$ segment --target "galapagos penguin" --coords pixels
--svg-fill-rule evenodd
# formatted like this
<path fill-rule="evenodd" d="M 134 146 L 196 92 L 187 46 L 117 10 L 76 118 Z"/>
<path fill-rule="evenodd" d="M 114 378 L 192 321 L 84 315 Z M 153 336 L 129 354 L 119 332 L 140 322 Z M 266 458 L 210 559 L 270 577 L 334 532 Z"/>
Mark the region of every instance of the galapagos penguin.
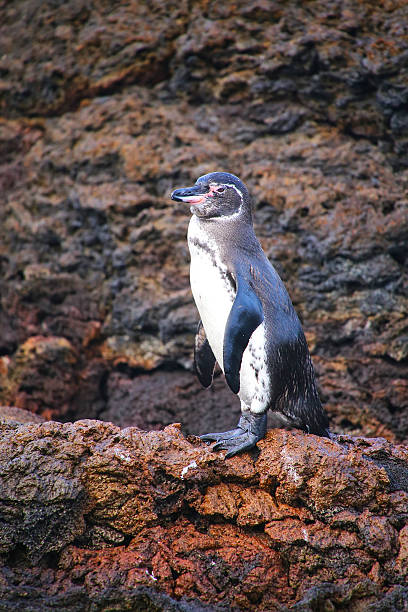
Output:
<path fill-rule="evenodd" d="M 272 414 L 271 425 L 275 427 L 298 428 L 313 434 L 329 437 L 328 418 L 322 407 L 317 391 L 313 366 L 301 324 L 282 281 L 264 253 L 253 229 L 250 195 L 246 187 L 237 176 L 224 172 L 213 172 L 200 177 L 192 187 L 176 189 L 170 196 L 173 200 L 190 204 L 191 218 L 188 230 L 188 243 L 191 257 L 190 280 L 193 296 L 201 318 L 196 334 L 194 356 L 195 370 L 203 387 L 211 386 L 215 362 L 219 364 L 232 391 L 239 396 L 241 403 L 241 416 L 235 430 L 203 435 L 201 439 L 208 442 L 215 441 L 214 450 L 227 449 L 226 458 L 250 449 L 266 434 L 268 409 Z"/>

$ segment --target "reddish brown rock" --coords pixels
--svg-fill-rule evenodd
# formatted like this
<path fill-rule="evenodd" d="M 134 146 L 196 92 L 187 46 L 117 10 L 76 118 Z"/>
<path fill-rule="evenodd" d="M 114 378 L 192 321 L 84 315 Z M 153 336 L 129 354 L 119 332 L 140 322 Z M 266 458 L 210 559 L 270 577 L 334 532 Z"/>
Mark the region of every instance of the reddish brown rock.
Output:
<path fill-rule="evenodd" d="M 354 439 L 330 440 L 297 432 L 271 431 L 259 445 L 260 450 L 227 460 L 194 438 L 185 438 L 176 424 L 160 432 L 148 432 L 133 428 L 121 429 L 111 424 L 93 420 L 74 423 L 1 424 L 2 523 L 0 540 L 2 559 L 1 602 L 8 608 L 49 610 L 54 606 L 68 610 L 120 607 L 143 605 L 157 610 L 216 609 L 252 610 L 315 609 L 315 605 L 372 610 L 407 597 L 406 528 L 408 517 L 408 459 L 406 449 L 393 446 L 383 440 Z M 391 467 L 398 460 L 399 483 L 395 481 Z"/>
<path fill-rule="evenodd" d="M 0 85 L 0 401 L 49 419 L 101 418 L 121 426 L 154 430 L 179 420 L 188 434 L 225 429 L 235 423 L 240 406 L 219 376 L 214 391 L 201 390 L 192 372 L 192 347 L 197 315 L 189 289 L 186 234 L 189 212 L 169 202 L 169 191 L 217 168 L 232 171 L 246 181 L 254 197 L 256 229 L 264 248 L 284 279 L 305 327 L 325 405 L 335 432 L 404 441 L 408 440 L 407 216 L 407 67 L 406 3 L 333 2 L 195 2 L 113 3 L 102 0 L 97 9 L 81 1 L 56 2 L 26 0 L 2 5 Z M 18 430 L 10 465 L 9 500 L 3 504 L 5 530 L 2 540 L 10 573 L 5 570 L 5 606 L 26 605 L 26 609 L 105 609 L 115 607 L 178 610 L 194 605 L 174 599 L 185 596 L 211 605 L 270 610 L 292 604 L 303 610 L 336 607 L 371 610 L 381 598 L 383 609 L 402 609 L 406 563 L 404 525 L 407 503 L 406 451 L 383 441 L 342 438 L 325 442 L 296 433 L 271 432 L 255 465 L 246 456 L 227 463 L 173 434 L 122 432 L 111 425 L 53 425 Z M 142 439 L 173 467 L 148 468 Z M 0 419 L 14 426 L 25 417 L 17 412 Z M 27 573 L 27 555 L 39 563 Z M 237 570 L 239 555 L 246 563 Z"/>

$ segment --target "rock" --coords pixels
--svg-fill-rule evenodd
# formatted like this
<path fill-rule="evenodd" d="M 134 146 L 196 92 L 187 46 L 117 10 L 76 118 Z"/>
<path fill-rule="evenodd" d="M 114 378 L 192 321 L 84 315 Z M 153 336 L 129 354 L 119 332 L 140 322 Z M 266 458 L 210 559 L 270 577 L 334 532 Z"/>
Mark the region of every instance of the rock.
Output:
<path fill-rule="evenodd" d="M 5 488 L 1 497 L 3 559 L 0 610 L 223 609 L 403 609 L 406 598 L 406 516 L 408 484 L 406 450 L 395 443 L 408 440 L 407 215 L 408 155 L 406 3 L 398 0 L 391 4 L 316 2 L 187 3 L 170 0 L 151 4 L 99 2 L 97 10 L 81 0 L 62 3 L 23 0 L 2 6 L 0 84 L 0 396 Z M 186 237 L 189 212 L 168 200 L 170 191 L 216 168 L 236 172 L 253 193 L 256 230 L 264 248 L 284 280 L 304 324 L 323 399 L 337 437 L 325 441 L 296 432 L 271 431 L 255 453 L 227 461 L 173 428 L 151 432 L 178 420 L 187 434 L 228 429 L 236 422 L 240 406 L 220 375 L 208 392 L 200 388 L 192 370 L 193 339 L 198 316 L 190 294 Z M 106 420 L 102 422 L 68 422 L 87 418 Z M 40 423 L 45 418 L 68 423 Z"/>
<path fill-rule="evenodd" d="M 2 496 L 0 609 L 61 610 L 123 609 L 186 610 L 258 610 L 309 609 L 337 607 L 369 609 L 375 605 L 390 609 L 408 594 L 405 584 L 407 579 L 408 457 L 406 448 L 391 445 L 384 440 L 343 437 L 330 440 L 297 432 L 270 431 L 256 451 L 227 460 L 193 437 L 185 438 L 176 424 L 162 431 L 147 432 L 133 427 L 124 429 L 99 421 L 82 420 L 75 423 L 1 423 Z M 389 465 L 398 462 L 402 485 L 396 487 L 389 475 Z"/>
<path fill-rule="evenodd" d="M 107 382 L 107 390 L 108 402 L 105 410 L 98 415 L 104 420 L 112 421 L 123 427 L 135 425 L 141 428 L 160 429 L 163 424 L 179 419 L 185 432 L 197 435 L 208 433 L 212 428 L 221 431 L 236 425 L 240 415 L 240 403 L 237 397 L 232 394 L 227 386 L 223 377 L 219 376 L 215 379 L 212 390 L 208 392 L 201 387 L 195 375 L 189 372 L 177 373 L 173 371 L 159 371 L 154 373 L 142 374 L 130 379 L 126 374 L 118 373 L 111 374 Z M 218 409 L 221 403 L 222 410 Z"/>
<path fill-rule="evenodd" d="M 16 405 L 21 408 L 41 412 L 44 417 L 52 415 L 52 408 L 57 402 L 61 403 L 60 415 L 65 414 L 75 389 L 75 368 L 77 357 L 71 344 L 66 338 L 50 336 L 33 336 L 21 345 L 16 353 L 12 364 L 8 368 L 5 380 L 5 398 L 12 397 Z"/>
<path fill-rule="evenodd" d="M 0 406 L 0 421 L 3 422 L 28 423 L 40 423 L 45 421 L 45 419 L 39 415 L 34 414 L 30 411 L 21 409 L 14 406 Z"/>

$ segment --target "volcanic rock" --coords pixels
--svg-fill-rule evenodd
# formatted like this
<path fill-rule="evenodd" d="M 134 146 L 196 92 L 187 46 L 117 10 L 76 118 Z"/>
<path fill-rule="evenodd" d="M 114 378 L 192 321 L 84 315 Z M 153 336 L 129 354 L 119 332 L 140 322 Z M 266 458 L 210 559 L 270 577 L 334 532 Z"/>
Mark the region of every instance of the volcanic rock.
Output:
<path fill-rule="evenodd" d="M 0 610 L 171 610 L 298 609 L 402 610 L 407 599 L 407 491 L 406 448 L 397 444 L 408 440 L 408 316 L 407 286 L 408 202 L 408 44 L 404 25 L 408 18 L 405 0 L 382 3 L 328 0 L 310 3 L 257 1 L 229 3 L 163 0 L 97 3 L 21 0 L 0 5 L 0 391 L 2 439 L 1 549 L 3 556 Z M 332 440 L 322 440 L 296 432 L 271 431 L 256 451 L 228 461 L 175 428 L 152 432 L 178 420 L 188 435 L 229 428 L 236 423 L 240 404 L 217 372 L 213 390 L 201 390 L 192 370 L 192 345 L 198 317 L 189 288 L 186 236 L 189 212 L 169 200 L 171 189 L 193 183 L 200 174 L 222 169 L 239 175 L 253 193 L 255 226 L 263 248 L 283 278 L 304 325 L 323 400 L 331 420 Z"/>
<path fill-rule="evenodd" d="M 122 429 L 110 423 L 86 420 L 63 424 L 55 422 L 1 425 L 1 471 L 2 478 L 0 551 L 3 559 L 0 588 L 0 610 L 76 610 L 141 609 L 164 610 L 241 610 L 328 609 L 340 607 L 352 610 L 403 609 L 400 604 L 407 596 L 408 450 L 379 439 L 340 437 L 329 440 L 300 432 L 272 431 L 259 444 L 259 449 L 228 460 L 193 437 L 185 438 L 176 424 L 150 433 L 133 427 Z"/>

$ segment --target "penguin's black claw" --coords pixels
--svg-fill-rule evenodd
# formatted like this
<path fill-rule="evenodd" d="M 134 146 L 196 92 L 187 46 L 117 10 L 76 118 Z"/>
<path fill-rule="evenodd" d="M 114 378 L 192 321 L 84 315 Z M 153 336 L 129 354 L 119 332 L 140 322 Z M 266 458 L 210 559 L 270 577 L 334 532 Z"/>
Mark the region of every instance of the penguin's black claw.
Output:
<path fill-rule="evenodd" d="M 200 436 L 200 439 L 206 442 L 216 442 L 212 450 L 227 450 L 226 459 L 240 453 L 249 450 L 255 446 L 257 442 L 265 436 L 267 427 L 267 414 L 258 415 L 249 413 L 241 415 L 237 428 L 226 432 L 215 433 L 211 433 Z"/>

